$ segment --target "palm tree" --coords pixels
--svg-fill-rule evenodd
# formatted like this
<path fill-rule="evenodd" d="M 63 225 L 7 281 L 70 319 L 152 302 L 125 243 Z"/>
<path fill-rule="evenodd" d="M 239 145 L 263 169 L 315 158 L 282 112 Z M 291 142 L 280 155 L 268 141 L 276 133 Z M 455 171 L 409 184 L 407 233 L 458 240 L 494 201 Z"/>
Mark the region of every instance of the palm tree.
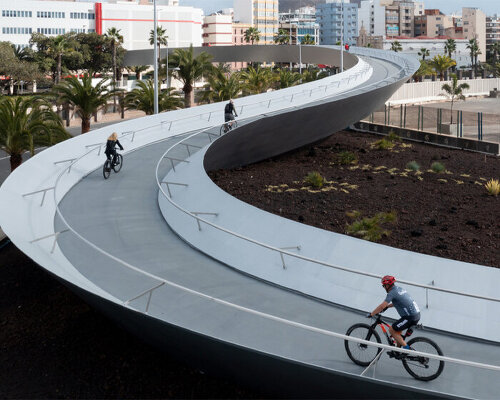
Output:
<path fill-rule="evenodd" d="M 112 49 L 113 63 L 113 88 L 116 92 L 117 69 L 117 64 L 116 51 L 117 45 L 123 43 L 123 37 L 120 33 L 121 30 L 114 27 L 109 28 L 105 36 L 110 40 L 111 45 Z M 113 112 L 116 112 L 116 96 L 113 96 Z"/>
<path fill-rule="evenodd" d="M 230 99 L 238 97 L 240 95 L 242 87 L 240 80 L 240 74 L 236 73 L 226 73 L 223 68 L 215 68 L 208 78 L 208 82 L 204 90 L 201 94 L 202 101 L 209 102 L 213 102 L 226 101 Z"/>
<path fill-rule="evenodd" d="M 445 48 L 445 53 L 447 53 L 448 57 L 452 58 L 452 52 L 453 54 L 456 50 L 456 42 L 455 40 L 450 38 L 451 39 L 447 39 L 447 40 L 445 43 L 444 50 Z"/>
<path fill-rule="evenodd" d="M 162 26 L 157 26 L 157 35 L 158 57 L 158 68 L 160 68 L 161 62 L 161 54 L 160 50 L 161 46 L 166 46 L 168 42 L 168 40 L 167 42 L 168 37 L 166 34 L 166 29 L 162 28 Z M 153 28 L 150 32 L 150 34 L 149 41 L 150 45 L 154 45 L 154 30 Z"/>
<path fill-rule="evenodd" d="M 495 76 L 496 77 L 500 77 L 500 62 L 498 62 L 492 65 L 493 72 Z"/>
<path fill-rule="evenodd" d="M 427 76 L 428 75 L 434 75 L 434 71 L 430 65 L 428 61 L 421 60 L 419 69 L 413 74 L 413 78 L 417 81 L 421 82 L 423 77 Z"/>
<path fill-rule="evenodd" d="M 311 82 L 325 77 L 328 76 L 328 73 L 320 70 L 319 68 L 310 66 L 303 72 L 302 77 L 302 82 Z"/>
<path fill-rule="evenodd" d="M 20 61 L 29 61 L 30 57 L 30 56 L 28 48 L 19 46 L 20 45 L 11 44 L 11 46 L 14 52 L 15 57 Z"/>
<path fill-rule="evenodd" d="M 68 104 L 72 107 L 81 119 L 81 133 L 87 133 L 90 129 L 90 122 L 92 115 L 101 109 L 106 107 L 108 100 L 114 95 L 114 91 L 109 89 L 108 78 L 104 78 L 94 86 L 92 84 L 92 79 L 89 74 L 85 74 L 80 82 L 78 78 L 72 77 L 68 78 L 53 88 L 53 92 L 60 102 Z"/>
<path fill-rule="evenodd" d="M 490 51 L 492 55 L 492 64 L 495 64 L 497 61 L 500 54 L 500 41 L 497 41 L 493 43 L 490 48 Z"/>
<path fill-rule="evenodd" d="M 456 62 L 449 57 L 445 55 L 437 55 L 430 61 L 430 65 L 436 72 L 440 76 L 440 80 L 443 81 L 444 79 L 444 73 L 450 68 L 456 65 Z"/>
<path fill-rule="evenodd" d="M 249 27 L 245 32 L 244 37 L 246 42 L 249 43 L 249 42 L 253 45 L 255 41 L 256 42 L 258 43 L 260 40 L 260 32 L 257 28 L 253 27 Z"/>
<path fill-rule="evenodd" d="M 398 41 L 393 41 L 391 45 L 391 50 L 395 52 L 398 52 L 403 50 L 403 48 L 400 42 Z"/>
<path fill-rule="evenodd" d="M 277 33 L 274 36 L 274 42 L 281 45 L 282 44 L 289 44 L 290 40 L 290 36 L 288 31 L 286 29 L 280 28 L 279 28 Z"/>
<path fill-rule="evenodd" d="M 471 61 L 472 67 L 476 75 L 477 72 L 478 58 L 479 57 L 477 56 L 481 54 L 480 48 L 479 50 L 479 45 L 476 38 L 474 38 L 469 40 L 469 42 L 466 47 L 470 52 Z"/>
<path fill-rule="evenodd" d="M 135 74 L 137 80 L 140 80 L 141 78 L 141 73 L 147 70 L 148 70 L 149 66 L 145 65 L 135 65 L 137 66 L 133 66 L 127 67 L 127 70 Z"/>
<path fill-rule="evenodd" d="M 244 88 L 247 93 L 254 94 L 263 93 L 267 91 L 271 86 L 275 79 L 272 72 L 270 68 L 261 68 L 259 65 L 256 69 L 250 66 L 247 70 L 241 73 L 241 78 L 244 83 Z"/>
<path fill-rule="evenodd" d="M 65 36 L 59 35 L 51 40 L 49 44 L 48 51 L 57 61 L 57 70 L 55 82 L 57 85 L 61 81 L 62 61 L 62 56 L 68 53 L 73 50 L 72 49 L 69 42 Z"/>
<path fill-rule="evenodd" d="M 126 95 L 124 104 L 127 109 L 134 109 L 142 111 L 146 113 L 146 115 L 150 115 L 154 114 L 154 81 L 150 79 L 145 82 L 143 81 L 137 81 L 137 87 Z M 175 88 L 170 88 L 159 91 L 158 100 L 159 112 L 161 112 L 181 108 L 183 104 L 182 100 L 176 93 L 172 93 Z"/>
<path fill-rule="evenodd" d="M 287 69 L 281 69 L 279 72 L 278 81 L 280 90 L 281 89 L 286 88 L 294 86 L 299 83 L 302 77 L 302 75 L 296 72 L 293 72 Z"/>
<path fill-rule="evenodd" d="M 305 34 L 307 35 L 304 35 L 301 41 L 301 44 L 304 45 L 315 45 L 315 41 L 313 37 L 309 34 Z"/>
<path fill-rule="evenodd" d="M 21 97 L 13 98 L 5 96 L 0 99 L 0 148 L 10 155 L 10 160 L 11 172 L 22 163 L 22 155 L 25 151 L 29 151 L 33 157 L 35 150 L 35 146 L 46 146 L 54 144 L 71 137 L 64 129 L 62 121 L 56 113 L 52 111 L 51 105 L 39 98 L 31 98 Z"/>
<path fill-rule="evenodd" d="M 179 48 L 174 51 L 170 59 L 170 63 L 176 68 L 173 73 L 174 77 L 183 83 L 183 90 L 185 98 L 185 104 L 186 108 L 192 107 L 193 85 L 202 77 L 203 73 L 211 70 L 212 66 L 211 62 L 212 56 L 205 52 L 200 53 L 197 57 L 194 57 L 193 45 L 191 44 L 189 49 L 181 49 Z"/>
<path fill-rule="evenodd" d="M 451 85 L 447 83 L 442 85 L 442 90 L 445 90 L 446 95 L 450 96 L 451 100 L 451 117 L 450 124 L 453 124 L 453 107 L 455 99 L 458 100 L 465 100 L 465 96 L 463 94 L 463 90 L 469 89 L 469 84 L 465 83 L 458 84 L 458 82 L 456 74 L 452 74 L 451 76 L 452 82 L 451 80 Z"/>
<path fill-rule="evenodd" d="M 422 61 L 425 61 L 425 57 L 429 56 L 430 54 L 429 50 L 425 48 L 421 48 L 419 52 L 418 51 L 418 55 L 422 57 Z"/>

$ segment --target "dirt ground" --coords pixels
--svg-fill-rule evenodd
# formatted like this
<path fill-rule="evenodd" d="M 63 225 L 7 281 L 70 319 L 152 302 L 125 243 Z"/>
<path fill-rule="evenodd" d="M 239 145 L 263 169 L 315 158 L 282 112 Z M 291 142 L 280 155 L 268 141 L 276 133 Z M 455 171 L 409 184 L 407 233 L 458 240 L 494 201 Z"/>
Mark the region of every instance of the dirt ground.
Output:
<path fill-rule="evenodd" d="M 266 161 L 233 170 L 214 171 L 210 174 L 215 183 L 233 196 L 262 209 L 309 225 L 343 234 L 356 219 L 345 214 L 357 211 L 364 217 L 372 217 L 377 213 L 395 212 L 397 222 L 380 224 L 390 233 L 380 239 L 379 243 L 426 254 L 500 268 L 500 196 L 489 195 L 484 185 L 491 178 L 500 179 L 500 161 L 498 157 L 405 141 L 396 142 L 392 150 L 377 150 L 373 144 L 382 137 L 370 134 L 342 130 L 320 143 Z M 322 188 L 314 188 L 305 182 L 305 176 L 317 170 L 326 180 Z M 358 161 L 346 164 L 340 162 L 340 152 L 352 152 Z M 437 174 L 430 169 L 433 162 L 440 162 L 445 169 Z M 421 166 L 418 172 L 406 169 L 407 163 L 415 161 Z"/>
<path fill-rule="evenodd" d="M 0 271 L 2 275 L 0 286 L 0 399 L 97 399 L 222 398 L 257 398 L 255 394 L 232 383 L 206 375 L 142 342 L 119 327 L 90 307 L 33 262 L 11 243 L 0 249 Z"/>

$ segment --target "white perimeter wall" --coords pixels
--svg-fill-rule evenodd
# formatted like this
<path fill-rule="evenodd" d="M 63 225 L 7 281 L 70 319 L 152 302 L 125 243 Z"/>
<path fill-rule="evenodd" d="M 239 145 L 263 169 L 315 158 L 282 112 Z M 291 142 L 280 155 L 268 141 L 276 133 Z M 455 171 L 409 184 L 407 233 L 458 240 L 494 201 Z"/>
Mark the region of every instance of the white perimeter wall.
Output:
<path fill-rule="evenodd" d="M 448 97 L 441 95 L 443 93 L 442 86 L 445 83 L 450 83 L 450 81 L 435 81 L 433 82 L 423 82 L 407 83 L 400 87 L 387 102 L 386 104 L 406 104 L 424 102 L 428 101 L 443 100 Z M 471 88 L 464 90 L 465 96 L 474 96 L 489 95 L 489 92 L 495 88 L 500 89 L 500 78 L 493 79 L 483 79 L 461 80 L 457 83 L 467 83 Z"/>

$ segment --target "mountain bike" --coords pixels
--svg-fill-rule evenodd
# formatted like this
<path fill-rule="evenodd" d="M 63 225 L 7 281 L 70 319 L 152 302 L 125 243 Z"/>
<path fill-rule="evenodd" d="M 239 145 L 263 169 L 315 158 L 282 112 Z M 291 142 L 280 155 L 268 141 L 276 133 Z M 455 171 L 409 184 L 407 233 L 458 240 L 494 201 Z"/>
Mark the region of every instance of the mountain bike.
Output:
<path fill-rule="evenodd" d="M 104 179 L 108 179 L 111 173 L 111 169 L 113 169 L 115 173 L 118 173 L 121 169 L 123 165 L 123 157 L 121 154 L 117 153 L 111 160 L 107 159 L 106 160 L 103 166 L 103 173 Z"/>
<path fill-rule="evenodd" d="M 412 355 L 395 350 L 386 352 L 390 358 L 395 358 L 402 361 L 403 365 L 406 370 L 413 378 L 423 381 L 429 381 L 435 379 L 442 373 L 444 366 L 444 361 L 417 355 Z M 397 344 L 395 340 L 389 333 L 389 324 L 383 321 L 381 315 L 377 313 L 374 323 L 371 325 L 360 323 L 355 324 L 347 330 L 346 335 L 362 339 L 376 343 L 381 343 L 380 334 L 375 330 L 379 325 L 386 338 L 388 344 L 397 348 Z M 359 343 L 353 341 L 345 340 L 344 344 L 348 357 L 356 364 L 362 366 L 369 366 L 372 362 L 384 349 L 378 347 Z M 437 344 L 430 339 L 423 337 L 415 337 L 406 342 L 412 349 L 419 352 L 443 356 L 443 353 Z M 409 327 L 402 336 L 405 340 L 413 333 L 413 327 Z"/>
<path fill-rule="evenodd" d="M 238 125 L 236 120 L 230 120 L 232 121 L 225 122 L 225 123 L 221 125 L 220 131 L 220 135 L 221 135 L 230 131 L 231 130 L 236 128 L 237 126 Z"/>

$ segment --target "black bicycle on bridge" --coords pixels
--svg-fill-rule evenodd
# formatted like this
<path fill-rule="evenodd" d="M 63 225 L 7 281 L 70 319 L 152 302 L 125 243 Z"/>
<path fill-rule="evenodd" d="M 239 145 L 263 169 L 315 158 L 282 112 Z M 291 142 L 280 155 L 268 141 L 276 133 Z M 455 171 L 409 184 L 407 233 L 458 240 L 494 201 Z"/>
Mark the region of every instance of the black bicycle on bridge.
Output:
<path fill-rule="evenodd" d="M 444 368 L 444 361 L 418 355 L 412 355 L 394 350 L 386 352 L 390 358 L 401 360 L 405 369 L 413 378 L 423 381 L 429 381 L 437 378 L 442 372 Z M 376 330 L 378 325 L 386 336 L 388 345 L 398 348 L 397 344 L 388 331 L 389 325 L 383 321 L 381 315 L 377 314 L 375 317 L 375 322 L 371 325 L 360 323 L 355 324 L 347 330 L 346 335 L 373 342 L 381 343 L 381 339 L 379 334 Z M 344 345 L 349 358 L 356 364 L 362 366 L 369 366 L 373 361 L 383 350 L 378 347 L 347 340 L 345 340 Z M 442 356 L 443 353 L 437 344 L 430 339 L 423 337 L 415 337 L 406 342 L 414 350 L 419 352 Z M 412 326 L 401 336 L 406 340 L 413 332 Z"/>
<path fill-rule="evenodd" d="M 103 175 L 104 179 L 108 179 L 111 173 L 111 169 L 113 169 L 115 173 L 117 173 L 121 170 L 123 163 L 123 156 L 119 153 L 115 153 L 117 154 L 109 158 L 107 158 L 103 166 Z"/>

